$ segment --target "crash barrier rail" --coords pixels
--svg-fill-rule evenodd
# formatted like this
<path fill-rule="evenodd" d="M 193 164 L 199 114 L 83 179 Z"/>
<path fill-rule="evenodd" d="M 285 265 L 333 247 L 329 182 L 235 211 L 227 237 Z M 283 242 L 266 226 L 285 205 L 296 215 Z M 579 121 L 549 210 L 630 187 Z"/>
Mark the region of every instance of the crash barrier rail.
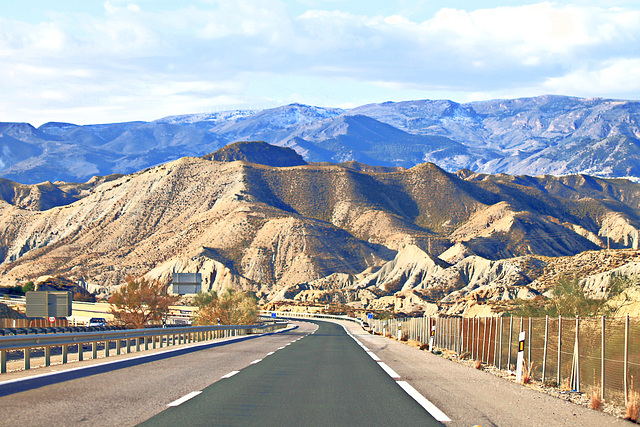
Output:
<path fill-rule="evenodd" d="M 273 319 L 283 318 L 287 319 L 294 318 L 313 318 L 324 319 L 341 320 L 354 322 L 360 324 L 364 329 L 365 325 L 361 319 L 356 318 L 345 315 L 332 315 L 320 313 L 289 312 L 281 311 L 273 311 L 261 310 L 259 315 L 263 318 L 269 318 Z M 273 316 L 275 313 L 275 318 Z"/>
<path fill-rule="evenodd" d="M 555 386 L 568 392 L 594 393 L 604 400 L 625 406 L 633 394 L 637 393 L 640 382 L 640 318 L 606 318 L 548 317 L 535 318 L 523 317 L 490 317 L 478 318 L 442 317 L 426 317 L 380 320 L 369 320 L 372 332 L 405 340 L 412 340 L 427 346 L 433 333 L 433 349 L 447 350 L 498 368 L 515 372 L 518 352 L 520 348 L 520 332 L 524 332 L 523 355 L 523 369 L 532 379 L 537 380 L 548 386 Z"/>
<path fill-rule="evenodd" d="M 156 328 L 90 332 L 41 334 L 6 336 L 0 336 L 0 373 L 7 373 L 7 352 L 16 350 L 23 351 L 24 369 L 31 369 L 31 354 L 33 349 L 44 348 L 44 366 L 51 366 L 51 347 L 61 347 L 62 364 L 69 362 L 70 346 L 77 346 L 77 360 L 81 361 L 84 357 L 84 344 L 91 344 L 92 359 L 98 358 L 98 345 L 104 343 L 104 357 L 109 357 L 111 344 L 115 341 L 115 354 L 119 355 L 122 351 L 123 343 L 127 353 L 131 353 L 134 345 L 136 353 L 141 351 L 141 344 L 147 351 L 150 345 L 154 348 L 182 344 L 250 334 L 271 332 L 286 327 L 286 323 L 282 322 L 254 325 L 220 325 Z"/>
<path fill-rule="evenodd" d="M 117 330 L 121 330 L 128 329 L 124 326 L 117 326 L 112 325 L 108 326 L 58 326 L 32 327 L 0 328 L 0 336 L 13 336 L 17 335 L 40 334 L 63 333 L 72 333 L 93 332 Z"/>

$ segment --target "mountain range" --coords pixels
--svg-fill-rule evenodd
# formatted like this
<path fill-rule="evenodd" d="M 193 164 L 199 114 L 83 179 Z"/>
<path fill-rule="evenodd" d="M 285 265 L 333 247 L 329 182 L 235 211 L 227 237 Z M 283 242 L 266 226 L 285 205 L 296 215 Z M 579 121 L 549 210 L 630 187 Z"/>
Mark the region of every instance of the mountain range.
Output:
<path fill-rule="evenodd" d="M 133 173 L 95 178 L 81 184 L 60 183 L 22 184 L 4 179 L 0 184 L 0 285 L 14 285 L 46 275 L 64 276 L 93 290 L 108 293 L 129 274 L 141 274 L 167 281 L 173 272 L 202 272 L 204 290 L 230 287 L 254 290 L 263 303 L 341 302 L 360 307 L 398 310 L 407 312 L 448 310 L 450 314 L 468 313 L 481 300 L 497 301 L 545 293 L 551 266 L 571 263 L 565 260 L 590 254 L 603 254 L 602 265 L 582 265 L 576 272 L 600 274 L 617 267 L 640 261 L 640 185 L 625 179 L 607 179 L 581 174 L 558 177 L 478 173 L 464 168 L 453 174 L 430 162 L 410 167 L 369 165 L 351 160 L 339 163 L 309 162 L 293 149 L 257 142 L 238 142 L 204 156 L 182 158 Z M 601 279 L 593 287 L 600 290 Z"/>
<path fill-rule="evenodd" d="M 351 109 L 325 108 L 294 104 L 259 111 L 243 110 L 166 117 L 152 122 L 136 122 L 79 126 L 74 124 L 51 122 L 37 128 L 25 123 L 0 123 L 0 177 L 25 184 L 65 182 L 86 182 L 94 176 L 132 173 L 187 156 L 200 157 L 237 141 L 263 141 L 273 145 L 292 148 L 308 162 L 357 162 L 371 166 L 410 168 L 431 161 L 450 173 L 465 169 L 476 173 L 522 175 L 557 175 L 584 174 L 602 177 L 640 177 L 640 104 L 634 101 L 558 96 L 541 96 L 532 98 L 486 101 L 462 104 L 447 100 L 427 100 L 370 104 Z"/>

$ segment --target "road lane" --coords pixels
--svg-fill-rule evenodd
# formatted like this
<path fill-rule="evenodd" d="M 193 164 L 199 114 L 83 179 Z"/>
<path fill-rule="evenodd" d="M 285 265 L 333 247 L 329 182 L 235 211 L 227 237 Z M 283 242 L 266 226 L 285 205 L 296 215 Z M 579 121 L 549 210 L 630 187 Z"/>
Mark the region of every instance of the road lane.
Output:
<path fill-rule="evenodd" d="M 203 389 L 190 391 L 199 392 L 177 406 L 171 407 L 142 424 L 147 426 L 162 425 L 326 425 L 441 425 L 411 397 L 346 333 L 342 326 L 318 321 L 319 328 L 315 333 L 291 344 L 230 376 Z"/>
<path fill-rule="evenodd" d="M 29 371 L 6 374 L 0 377 L 0 409 L 0 426 L 9 425 L 37 426 L 46 425 L 76 425 L 83 424 L 95 426 L 134 425 L 166 409 L 168 404 L 193 391 L 200 390 L 219 380 L 224 375 L 235 370 L 241 370 L 257 359 L 263 358 L 270 352 L 276 352 L 278 348 L 314 330 L 316 325 L 301 323 L 299 328 L 292 331 L 257 337 L 239 342 L 207 348 L 167 358 L 149 358 L 143 363 L 132 364 L 130 355 L 115 356 L 109 360 L 123 359 L 128 368 L 104 367 L 101 372 L 92 371 L 93 367 L 81 374 L 79 366 L 95 365 L 98 361 L 90 360 Z M 44 376 L 41 385 L 30 385 L 22 390 L 13 383 L 7 384 L 6 380 L 14 380 L 18 377 L 31 377 L 55 371 L 68 372 L 56 381 Z"/>

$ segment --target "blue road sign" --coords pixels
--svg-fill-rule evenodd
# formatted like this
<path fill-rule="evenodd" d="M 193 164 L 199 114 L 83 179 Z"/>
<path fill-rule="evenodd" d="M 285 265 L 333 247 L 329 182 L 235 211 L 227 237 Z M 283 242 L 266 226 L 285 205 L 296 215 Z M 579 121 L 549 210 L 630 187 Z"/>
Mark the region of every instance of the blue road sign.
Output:
<path fill-rule="evenodd" d="M 272 312 L 271 315 L 272 318 L 276 318 L 276 313 L 274 312 Z"/>
<path fill-rule="evenodd" d="M 373 313 L 368 313 L 367 317 L 369 318 L 367 319 L 373 319 Z"/>

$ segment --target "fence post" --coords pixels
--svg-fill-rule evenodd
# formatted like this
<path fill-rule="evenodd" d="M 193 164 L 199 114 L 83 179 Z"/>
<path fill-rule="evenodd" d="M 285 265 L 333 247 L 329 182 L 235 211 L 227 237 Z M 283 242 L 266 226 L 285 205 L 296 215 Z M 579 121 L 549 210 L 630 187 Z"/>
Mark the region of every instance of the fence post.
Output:
<path fill-rule="evenodd" d="M 494 330 L 494 353 L 493 364 L 496 368 L 497 367 L 498 343 L 498 319 L 496 316 L 495 320 L 496 326 Z"/>
<path fill-rule="evenodd" d="M 503 334 L 503 318 L 501 315 L 500 320 L 500 334 L 499 340 L 500 338 L 499 347 L 499 369 L 502 369 L 502 354 Z"/>
<path fill-rule="evenodd" d="M 625 318 L 625 336 L 624 359 L 624 387 L 625 401 L 625 405 L 628 405 L 628 364 L 629 337 L 629 314 Z"/>
<path fill-rule="evenodd" d="M 467 333 L 466 352 L 469 352 L 467 353 L 471 354 L 470 348 L 469 344 L 470 344 L 471 333 L 471 329 L 469 324 L 470 318 L 467 318 Z"/>
<path fill-rule="evenodd" d="M 529 317 L 528 326 L 528 344 L 529 342 L 528 349 L 528 360 L 529 366 L 532 366 L 532 346 L 533 342 L 532 341 L 532 319 L 533 318 Z"/>
<path fill-rule="evenodd" d="M 560 389 L 562 379 L 561 376 L 561 360 L 562 338 L 562 316 L 558 316 L 558 320 L 559 324 L 558 329 L 558 352 L 557 375 L 557 385 Z"/>
<path fill-rule="evenodd" d="M 485 337 L 486 337 L 486 329 L 487 331 L 486 324 L 487 319 L 485 316 L 483 323 L 482 345 L 482 359 L 481 359 L 484 364 L 485 360 L 485 352 L 487 341 Z"/>
<path fill-rule="evenodd" d="M 511 370 L 511 362 L 512 346 L 512 342 L 513 322 L 513 316 L 510 316 L 509 331 L 509 339 L 508 344 L 509 348 L 508 355 L 508 361 L 507 370 Z"/>
<path fill-rule="evenodd" d="M 572 364 L 572 382 L 573 390 L 580 392 L 580 357 L 579 334 L 579 316 L 576 316 L 576 327 L 575 337 L 574 352 Z"/>
<path fill-rule="evenodd" d="M 601 384 L 600 397 L 604 402 L 605 396 L 605 317 L 604 314 L 601 318 Z"/>
<path fill-rule="evenodd" d="M 456 323 L 457 327 L 458 343 L 458 354 L 462 355 L 463 351 L 464 332 L 463 325 L 463 318 L 459 316 Z"/>
<path fill-rule="evenodd" d="M 472 359 L 476 360 L 476 350 L 475 352 L 476 347 L 477 347 L 475 343 L 476 341 L 476 319 L 478 319 L 474 317 L 473 319 L 472 317 L 472 325 L 471 354 Z"/>
<path fill-rule="evenodd" d="M 546 374 L 547 348 L 548 350 L 548 333 L 549 317 L 547 314 L 545 317 L 545 332 L 544 345 L 543 354 L 542 375 L 542 380 L 543 384 L 545 382 Z"/>

